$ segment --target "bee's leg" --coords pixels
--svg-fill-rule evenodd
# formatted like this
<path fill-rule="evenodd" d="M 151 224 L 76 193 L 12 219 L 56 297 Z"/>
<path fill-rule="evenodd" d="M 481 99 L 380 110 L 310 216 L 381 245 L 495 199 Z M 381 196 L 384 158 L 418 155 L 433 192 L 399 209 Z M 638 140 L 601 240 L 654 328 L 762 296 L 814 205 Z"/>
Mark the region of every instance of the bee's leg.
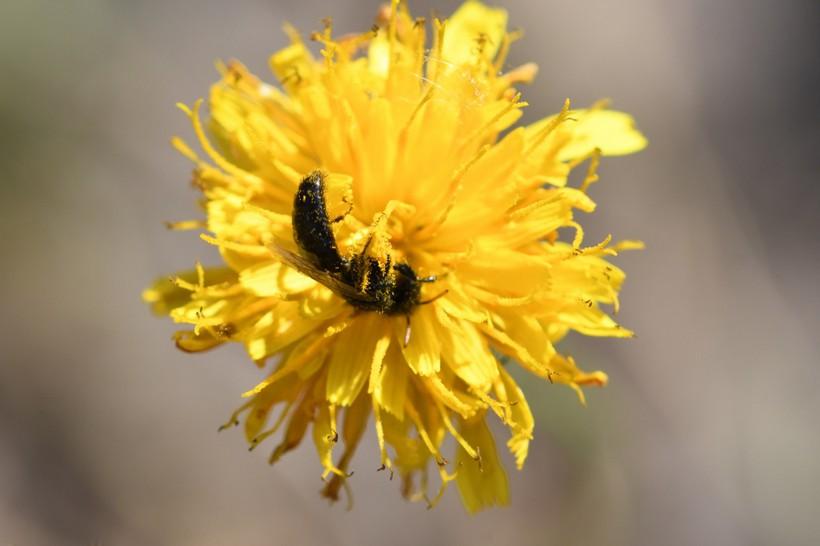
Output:
<path fill-rule="evenodd" d="M 368 250 L 373 240 L 373 234 L 371 234 L 368 239 L 361 252 L 357 257 L 360 262 L 362 269 L 364 269 L 366 265 L 366 258 Z"/>
<path fill-rule="evenodd" d="M 342 197 L 342 201 L 348 205 L 348 210 L 341 215 L 331 220 L 331 223 L 337 223 L 341 221 L 352 212 L 354 206 L 352 202 L 347 200 L 347 196 Z"/>
<path fill-rule="evenodd" d="M 406 316 L 405 314 L 406 320 L 406 327 L 404 339 L 404 345 L 405 349 L 409 344 L 411 335 L 411 327 L 410 316 L 409 312 Z"/>
<path fill-rule="evenodd" d="M 373 239 L 373 235 L 371 234 L 368 239 L 361 252 L 353 258 L 358 261 L 361 267 L 364 268 L 366 261 L 366 257 L 369 247 L 371 244 Z"/>
<path fill-rule="evenodd" d="M 363 256 L 367 254 L 369 248 L 373 240 L 374 236 L 372 233 L 371 233 L 364 247 L 363 248 L 361 255 Z"/>
<path fill-rule="evenodd" d="M 367 252 L 373 240 L 373 235 L 371 234 L 368 239 L 360 254 L 356 255 L 354 259 L 356 265 L 354 269 L 358 272 L 359 277 L 355 283 L 357 290 L 361 291 L 367 282 L 368 274 Z"/>
<path fill-rule="evenodd" d="M 431 303 L 444 296 L 449 292 L 449 289 L 445 289 L 440 293 L 433 297 L 429 299 L 420 301 L 418 305 L 422 305 Z"/>

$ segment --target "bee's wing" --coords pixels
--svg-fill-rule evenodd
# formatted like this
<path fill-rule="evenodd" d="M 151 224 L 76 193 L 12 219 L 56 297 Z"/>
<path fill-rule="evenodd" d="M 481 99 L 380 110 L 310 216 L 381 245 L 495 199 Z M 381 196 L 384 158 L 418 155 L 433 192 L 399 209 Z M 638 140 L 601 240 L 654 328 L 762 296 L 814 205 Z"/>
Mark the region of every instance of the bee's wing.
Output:
<path fill-rule="evenodd" d="M 312 262 L 304 257 L 289 250 L 277 241 L 273 245 L 273 250 L 285 264 L 304 274 L 328 288 L 338 295 L 349 301 L 355 301 L 365 303 L 374 303 L 375 299 L 370 296 L 359 291 L 353 286 L 342 281 L 328 272 L 319 268 Z"/>

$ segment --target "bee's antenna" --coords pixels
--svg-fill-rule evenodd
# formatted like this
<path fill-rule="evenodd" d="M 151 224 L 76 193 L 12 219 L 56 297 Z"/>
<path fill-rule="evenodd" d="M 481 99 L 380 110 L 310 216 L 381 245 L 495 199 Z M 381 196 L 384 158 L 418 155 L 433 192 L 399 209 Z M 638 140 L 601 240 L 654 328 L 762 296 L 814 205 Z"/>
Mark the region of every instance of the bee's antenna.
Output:
<path fill-rule="evenodd" d="M 433 297 L 427 300 L 423 300 L 419 302 L 419 305 L 422 305 L 431 303 L 446 295 L 449 291 L 449 289 L 445 289 L 440 293 Z"/>

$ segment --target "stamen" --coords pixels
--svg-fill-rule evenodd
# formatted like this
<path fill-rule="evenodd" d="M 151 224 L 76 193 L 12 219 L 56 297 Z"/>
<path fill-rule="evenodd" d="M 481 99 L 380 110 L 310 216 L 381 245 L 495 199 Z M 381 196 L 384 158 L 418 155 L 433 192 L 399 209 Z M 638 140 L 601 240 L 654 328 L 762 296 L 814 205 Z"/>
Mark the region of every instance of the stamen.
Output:
<path fill-rule="evenodd" d="M 472 447 L 463 437 L 452 424 L 446 409 L 438 399 L 434 398 L 435 403 L 444 423 L 445 427 L 471 459 L 478 461 L 479 457 L 477 450 Z"/>
<path fill-rule="evenodd" d="M 205 274 L 204 269 L 200 261 L 197 260 L 195 263 L 195 269 L 197 274 L 198 284 L 199 289 L 205 289 Z"/>
<path fill-rule="evenodd" d="M 471 387 L 470 390 L 473 394 L 488 406 L 501 420 L 506 426 L 512 426 L 512 423 L 509 422 L 506 415 L 506 411 L 503 404 L 494 399 L 477 387 Z M 480 454 L 477 450 L 477 453 L 480 458 Z"/>
<path fill-rule="evenodd" d="M 399 150 L 403 149 L 406 145 L 409 131 L 411 125 L 417 117 L 422 107 L 433 97 L 434 87 L 430 86 L 422 97 L 420 101 L 417 103 L 399 135 Z"/>
<path fill-rule="evenodd" d="M 512 32 L 508 32 L 503 36 L 501 45 L 494 61 L 491 76 L 495 76 L 496 74 L 500 73 L 507 58 L 511 44 L 520 39 L 523 35 L 523 31 L 517 30 Z"/>
<path fill-rule="evenodd" d="M 645 248 L 645 243 L 641 241 L 631 240 L 623 240 L 610 247 L 614 250 L 618 251 L 618 252 L 626 250 L 641 250 Z"/>
<path fill-rule="evenodd" d="M 259 434 L 252 439 L 252 444 L 247 450 L 252 451 L 266 439 L 276 433 L 284 422 L 290 410 L 294 404 L 294 401 L 290 401 L 285 406 L 273 426 L 269 429 Z"/>
<path fill-rule="evenodd" d="M 494 61 L 492 64 L 492 70 L 489 71 L 489 77 L 494 78 L 500 73 L 509 52 L 511 41 L 511 33 L 505 33 L 502 39 L 498 52 Z"/>
<path fill-rule="evenodd" d="M 390 480 L 393 480 L 393 464 L 386 451 L 383 424 L 380 411 L 380 407 L 376 400 L 375 396 L 372 396 L 374 420 L 377 437 L 377 440 L 381 456 L 381 466 L 378 470 L 384 470 L 385 468 L 389 470 Z"/>
<path fill-rule="evenodd" d="M 512 408 L 518 404 L 519 400 L 511 401 L 510 402 L 506 387 L 500 376 L 494 380 L 493 387 L 497 397 L 504 406 L 506 418 L 510 423 L 510 428 L 513 434 L 525 434 L 527 438 L 532 439 L 532 435 L 530 431 L 525 430 L 522 426 L 511 421 L 512 415 Z"/>
<path fill-rule="evenodd" d="M 438 18 L 433 18 L 433 25 L 435 33 L 431 56 L 428 57 L 426 65 L 426 76 L 427 80 L 430 84 L 434 84 L 438 80 L 439 64 L 431 61 L 436 60 L 441 60 L 446 26 L 446 21 L 443 21 Z"/>
<path fill-rule="evenodd" d="M 535 136 L 527 147 L 523 155 L 525 157 L 530 155 L 533 151 L 536 148 L 545 141 L 548 136 L 561 124 L 568 119 L 570 104 L 570 99 L 567 98 L 560 112 L 540 131 Z"/>
<path fill-rule="evenodd" d="M 540 377 L 545 378 L 552 383 L 553 377 L 556 373 L 554 370 L 531 355 L 527 349 L 514 340 L 507 334 L 498 330 L 491 325 L 485 325 L 483 324 L 478 326 L 484 334 L 493 340 L 496 344 L 498 349 L 505 353 L 510 354 L 523 366 Z M 484 394 L 478 391 L 477 395 L 481 396 Z"/>
<path fill-rule="evenodd" d="M 480 127 L 473 132 L 461 145 L 459 149 L 460 151 L 465 149 L 472 145 L 475 141 L 480 139 L 483 134 L 488 132 L 492 127 L 508 113 L 515 109 L 520 109 L 528 106 L 528 103 L 524 101 L 520 101 L 521 93 L 516 93 L 511 101 L 506 104 L 504 108 L 497 113 Z"/>
<path fill-rule="evenodd" d="M 445 467 L 448 462 L 443 458 L 443 464 L 437 461 L 438 466 L 437 467 L 441 482 L 439 489 L 435 497 L 431 501 L 426 493 L 427 486 L 426 477 L 424 481 L 424 493 L 423 498 L 427 504 L 427 509 L 431 509 L 435 507 L 441 499 L 449 483 L 457 478 L 457 471 L 452 474 L 447 474 Z"/>
<path fill-rule="evenodd" d="M 339 437 L 336 427 L 336 404 L 329 404 L 328 409 L 329 409 L 330 433 L 327 438 L 330 442 L 335 443 L 338 441 Z"/>
<path fill-rule="evenodd" d="M 218 428 L 218 433 L 222 431 L 233 426 L 238 426 L 240 422 L 238 417 L 252 406 L 255 401 L 254 400 L 250 400 L 242 405 L 236 410 L 232 413 L 228 421 L 227 421 L 222 425 Z"/>
<path fill-rule="evenodd" d="M 299 31 L 291 24 L 286 21 L 283 25 L 282 29 L 288 37 L 292 44 L 303 44 Z"/>
<path fill-rule="evenodd" d="M 212 146 L 207 137 L 204 130 L 200 119 L 199 114 L 203 99 L 197 99 L 192 110 L 186 110 L 192 122 L 194 130 L 201 146 L 214 163 L 226 172 L 236 177 L 241 180 L 245 180 L 250 176 L 248 172 L 240 169 L 228 161 Z"/>
<path fill-rule="evenodd" d="M 424 17 L 415 18 L 413 29 L 416 34 L 416 53 L 414 71 L 417 74 L 421 74 L 423 69 L 425 56 L 426 34 L 426 21 Z"/>
<path fill-rule="evenodd" d="M 282 301 L 278 298 L 274 297 L 270 297 L 266 298 L 262 298 L 240 308 L 240 311 L 230 317 L 233 322 L 238 322 L 246 319 L 250 317 L 267 311 L 277 306 Z"/>
<path fill-rule="evenodd" d="M 388 25 L 388 34 L 390 57 L 390 63 L 392 67 L 395 50 L 395 46 L 397 38 L 397 31 L 398 9 L 401 0 L 391 0 L 391 4 Z"/>
<path fill-rule="evenodd" d="M 580 191 L 586 193 L 587 189 L 592 183 L 597 182 L 599 178 L 597 174 L 597 170 L 600 162 L 601 154 L 601 148 L 594 148 L 592 151 L 568 162 L 567 165 L 571 170 L 575 168 L 586 160 L 590 160 L 590 161 L 585 178 L 579 190 Z"/>
<path fill-rule="evenodd" d="M 271 250 L 264 246 L 238 243 L 221 239 L 205 234 L 200 234 L 200 238 L 207 243 L 227 249 L 232 250 L 252 256 L 261 257 L 267 257 L 271 255 Z"/>
<path fill-rule="evenodd" d="M 177 276 L 173 276 L 168 278 L 174 285 L 185 290 L 192 292 L 197 292 L 198 288 L 197 286 Z"/>
<path fill-rule="evenodd" d="M 408 398 L 405 404 L 405 410 L 415 425 L 419 435 L 428 450 L 433 456 L 438 466 L 443 466 L 447 464 L 447 460 L 441 455 L 437 447 L 433 443 L 424 426 L 419 415 Z"/>
<path fill-rule="evenodd" d="M 349 323 L 349 321 L 343 321 L 344 327 L 340 327 L 340 325 L 333 325 L 326 330 L 324 335 L 319 337 L 314 341 L 300 354 L 289 358 L 283 366 L 253 388 L 247 392 L 243 393 L 242 397 L 247 397 L 254 396 L 289 373 L 297 370 L 315 356 L 316 356 L 328 341 L 329 338 L 343 330 Z M 329 337 L 327 333 L 331 331 L 333 332 Z"/>
<path fill-rule="evenodd" d="M 424 379 L 424 384 L 419 378 L 419 388 L 425 388 L 430 391 L 434 400 L 453 411 L 454 411 L 464 418 L 470 417 L 476 413 L 477 408 L 461 400 L 454 392 L 444 385 L 440 377 L 434 375 Z"/>
<path fill-rule="evenodd" d="M 538 66 L 534 63 L 526 63 L 503 74 L 499 79 L 498 87 L 503 91 L 505 97 L 511 89 L 511 86 L 518 83 L 531 83 L 535 78 L 538 72 Z"/>
<path fill-rule="evenodd" d="M 572 246 L 575 249 L 579 249 L 583 241 L 584 236 L 584 232 L 582 227 L 577 221 L 571 220 L 573 221 L 568 222 L 567 227 L 573 227 L 575 230 L 575 235 L 573 239 Z"/>
<path fill-rule="evenodd" d="M 171 138 L 171 143 L 174 148 L 184 156 L 190 160 L 195 163 L 199 163 L 200 159 L 196 153 L 190 148 L 184 140 L 177 136 Z M 192 112 L 185 107 L 184 111 L 190 116 Z"/>
<path fill-rule="evenodd" d="M 323 450 L 320 451 L 320 459 L 325 471 L 320 475 L 323 482 L 331 473 L 342 478 L 346 478 L 347 474 L 342 470 L 333 464 L 332 457 L 332 450 L 333 446 L 338 440 L 338 434 L 336 428 L 336 416 L 335 412 L 336 408 L 334 404 L 329 404 L 325 408 L 321 408 L 314 424 L 314 427 L 320 426 L 318 421 L 326 416 L 328 420 L 328 426 L 330 433 L 325 436 L 324 440 L 330 444 L 326 452 Z"/>

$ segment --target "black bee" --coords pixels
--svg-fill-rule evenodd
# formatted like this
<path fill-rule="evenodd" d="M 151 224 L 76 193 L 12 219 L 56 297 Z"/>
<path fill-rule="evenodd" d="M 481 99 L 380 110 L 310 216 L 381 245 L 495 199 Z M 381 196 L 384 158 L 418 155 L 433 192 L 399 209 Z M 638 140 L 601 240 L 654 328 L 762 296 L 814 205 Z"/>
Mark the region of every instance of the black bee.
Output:
<path fill-rule="evenodd" d="M 368 240 L 361 253 L 348 258 L 341 255 L 331 228 L 332 223 L 342 220 L 344 216 L 331 220 L 327 212 L 324 174 L 320 171 L 314 171 L 305 177 L 299 185 L 294 200 L 292 216 L 293 238 L 299 249 L 299 255 L 279 246 L 278 252 L 286 263 L 329 288 L 355 308 L 364 311 L 374 311 L 386 315 L 406 315 L 408 323 L 404 344 L 409 342 L 410 329 L 409 317 L 415 306 L 429 303 L 444 295 L 446 291 L 428 300 L 421 300 L 421 284 L 436 281 L 436 276 L 419 278 L 411 266 L 406 262 L 393 263 L 389 254 L 384 264 L 368 254 L 373 235 Z"/>

